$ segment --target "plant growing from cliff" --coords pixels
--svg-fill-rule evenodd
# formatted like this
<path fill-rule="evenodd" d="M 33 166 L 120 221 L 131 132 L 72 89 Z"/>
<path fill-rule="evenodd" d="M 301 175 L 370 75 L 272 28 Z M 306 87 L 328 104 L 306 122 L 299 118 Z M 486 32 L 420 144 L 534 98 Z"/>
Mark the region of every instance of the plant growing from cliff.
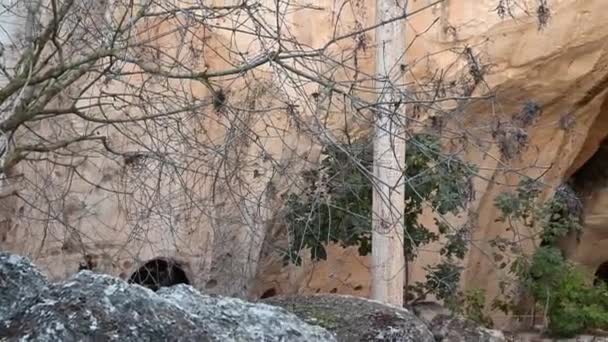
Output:
<path fill-rule="evenodd" d="M 492 137 L 496 140 L 502 156 L 507 159 L 511 159 L 527 149 L 529 144 L 529 137 L 527 128 L 534 123 L 542 113 L 542 108 L 538 103 L 531 101 L 527 101 L 524 105 L 520 112 L 513 115 L 510 120 L 502 120 L 497 118 L 492 129 Z"/>
<path fill-rule="evenodd" d="M 301 251 L 309 249 L 313 260 L 325 259 L 327 255 L 325 248 L 328 243 L 337 243 L 344 247 L 357 246 L 360 255 L 367 255 L 371 252 L 372 182 L 370 175 L 372 164 L 372 151 L 368 138 L 362 138 L 347 144 L 326 147 L 323 151 L 323 159 L 319 168 L 303 175 L 305 187 L 303 192 L 288 195 L 285 216 L 289 229 L 289 247 L 285 260 L 297 264 L 301 262 Z M 433 292 L 443 299 L 453 293 L 459 280 L 460 269 L 454 261 L 463 258 L 467 250 L 468 227 L 456 229 L 449 226 L 447 222 L 437 219 L 438 233 L 434 232 L 419 221 L 425 205 L 441 216 L 449 213 L 456 214 L 465 208 L 472 195 L 471 178 L 477 169 L 454 156 L 442 153 L 440 139 L 433 135 L 424 133 L 412 136 L 408 141 L 404 177 L 406 184 L 404 200 L 405 239 L 402 251 L 409 261 L 415 258 L 419 247 L 439 239 L 442 234 L 448 241 L 440 251 L 446 262 L 429 267 L 426 283 L 411 285 L 412 292 L 420 296 Z"/>
<path fill-rule="evenodd" d="M 518 4 L 518 0 L 498 0 L 497 8 L 495 9 L 497 13 L 501 18 L 510 17 L 515 17 L 515 9 L 519 9 L 527 7 Z M 534 14 L 537 18 L 539 31 L 547 25 L 551 15 L 547 0 L 537 0 L 537 4 L 536 11 Z M 531 14 L 524 10 L 528 15 L 533 15 Z"/>
<path fill-rule="evenodd" d="M 485 327 L 489 328 L 493 327 L 492 319 L 485 313 L 486 297 L 485 291 L 478 289 L 471 289 L 463 292 L 459 291 L 455 295 L 453 294 L 449 299 L 445 301 L 447 307 L 453 312 L 461 315 L 466 318 L 478 323 Z"/>
<path fill-rule="evenodd" d="M 544 244 L 553 245 L 561 238 L 570 233 L 580 234 L 582 230 L 581 222 L 582 216 L 582 205 L 578 197 L 568 184 L 558 186 L 552 198 L 541 204 L 539 198 L 542 188 L 540 184 L 533 179 L 524 178 L 514 192 L 502 192 L 494 201 L 501 214 L 495 221 L 508 224 L 507 230 L 522 237 L 539 240 Z M 524 234 L 516 228 L 522 226 L 528 228 Z M 495 246 L 501 243 L 499 239 L 492 242 Z"/>
<path fill-rule="evenodd" d="M 522 289 L 533 298 L 534 303 L 548 319 L 548 330 L 550 334 L 560 336 L 571 336 L 593 328 L 608 328 L 608 291 L 604 285 L 597 287 L 590 285 L 588 276 L 565 258 L 562 252 L 556 245 L 559 240 L 569 234 L 581 235 L 581 222 L 582 206 L 579 199 L 568 185 L 563 185 L 557 188 L 553 197 L 542 204 L 538 199 L 542 189 L 533 179 L 524 179 L 516 191 L 504 193 L 498 196 L 495 203 L 502 213 L 499 221 L 508 223 L 508 229 L 514 233 L 514 239 L 496 238 L 492 244 L 496 249 L 500 260 L 507 260 L 509 253 L 512 258 L 507 272 L 513 275 Z M 518 244 L 525 238 L 541 241 L 540 246 L 530 255 L 524 254 Z M 514 303 L 496 301 L 493 307 L 508 311 L 514 311 Z M 522 228 L 526 228 L 533 233 L 527 236 Z M 500 268 L 506 268 L 509 262 L 502 262 Z M 534 228 L 538 228 L 538 233 L 534 233 Z M 510 300 L 519 300 L 514 296 Z"/>

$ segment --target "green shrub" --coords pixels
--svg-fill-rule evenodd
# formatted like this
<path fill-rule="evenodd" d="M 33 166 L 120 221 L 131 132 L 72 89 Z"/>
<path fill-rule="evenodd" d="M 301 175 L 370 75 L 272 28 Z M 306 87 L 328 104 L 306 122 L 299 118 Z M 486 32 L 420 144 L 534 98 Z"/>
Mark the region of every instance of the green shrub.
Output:
<path fill-rule="evenodd" d="M 455 296 L 446 300 L 446 305 L 450 310 L 478 323 L 487 328 L 492 328 L 493 324 L 492 319 L 485 314 L 486 292 L 480 289 L 472 289 L 464 292 L 460 292 Z"/>
<path fill-rule="evenodd" d="M 531 273 L 535 274 L 542 273 L 541 277 L 529 283 L 529 287 L 533 293 L 539 308 L 547 308 L 547 316 L 549 320 L 549 332 L 553 335 L 563 337 L 570 337 L 592 329 L 608 329 L 608 291 L 604 285 L 595 287 L 589 284 L 586 275 L 569 262 L 561 258 L 561 262 L 557 262 L 557 258 L 561 257 L 561 253 L 554 252 L 550 253 L 542 252 L 547 249 L 543 247 L 535 255 L 535 260 L 531 268 Z M 542 268 L 550 264 L 547 268 Z"/>
<path fill-rule="evenodd" d="M 511 231 L 518 232 L 522 226 L 530 228 L 540 227 L 539 237 L 544 243 L 530 256 L 523 254 L 516 248 L 517 244 L 505 239 L 496 239 L 492 244 L 502 253 L 509 251 L 516 256 L 508 271 L 515 276 L 520 285 L 532 296 L 539 311 L 546 315 L 549 321 L 548 328 L 549 334 L 561 337 L 570 337 L 592 329 L 608 329 L 608 291 L 605 285 L 595 287 L 588 283 L 588 276 L 565 258 L 562 252 L 556 245 L 559 239 L 572 232 L 581 234 L 581 204 L 563 185 L 553 198 L 542 204 L 538 202 L 539 188 L 531 179 L 525 179 L 516 192 L 501 194 L 496 200 L 496 206 L 503 212 L 499 220 L 508 223 Z M 512 310 L 512 304 L 498 301 L 495 306 L 505 311 Z"/>

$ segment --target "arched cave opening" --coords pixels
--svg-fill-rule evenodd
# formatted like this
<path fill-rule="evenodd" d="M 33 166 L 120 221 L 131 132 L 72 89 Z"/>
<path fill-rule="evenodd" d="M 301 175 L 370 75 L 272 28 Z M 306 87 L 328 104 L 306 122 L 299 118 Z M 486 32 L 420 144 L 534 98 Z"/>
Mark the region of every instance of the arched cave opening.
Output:
<path fill-rule="evenodd" d="M 146 263 L 132 274 L 129 280 L 129 283 L 135 283 L 155 291 L 162 287 L 167 287 L 179 284 L 191 284 L 183 268 L 177 263 L 173 261 L 159 258 L 151 260 Z"/>
<path fill-rule="evenodd" d="M 263 299 L 273 297 L 277 295 L 277 292 L 275 288 L 271 288 L 267 290 L 260 296 L 260 299 Z"/>
<path fill-rule="evenodd" d="M 594 285 L 597 286 L 602 285 L 600 284 L 608 285 L 608 261 L 603 263 L 598 267 L 598 268 L 595 273 Z"/>
<path fill-rule="evenodd" d="M 570 178 L 571 185 L 576 192 L 583 196 L 585 196 L 598 189 L 608 185 L 608 138 L 604 138 L 600 143 L 597 150 Z"/>
<path fill-rule="evenodd" d="M 608 188 L 608 137 L 604 137 L 599 143 L 596 149 L 591 156 L 584 155 L 587 159 L 570 175 L 566 182 L 556 189 L 556 196 L 561 197 L 562 201 L 566 206 L 567 211 L 562 210 L 556 213 L 560 216 L 575 214 L 580 219 L 579 223 L 583 226 L 583 230 L 576 233 L 576 240 L 577 244 L 581 241 L 581 237 L 584 233 L 585 219 L 585 207 L 591 203 L 589 202 L 598 191 Z"/>

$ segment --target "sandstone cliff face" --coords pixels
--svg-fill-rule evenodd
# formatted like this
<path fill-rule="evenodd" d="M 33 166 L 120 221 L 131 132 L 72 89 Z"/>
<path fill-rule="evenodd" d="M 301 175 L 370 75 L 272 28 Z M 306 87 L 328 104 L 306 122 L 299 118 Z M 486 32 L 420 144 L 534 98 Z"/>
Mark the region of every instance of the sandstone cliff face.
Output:
<path fill-rule="evenodd" d="M 54 278 L 63 278 L 76 271 L 79 262 L 90 254 L 98 270 L 127 278 L 141 265 L 157 256 L 178 260 L 195 287 L 232 295 L 251 295 L 295 293 L 334 292 L 367 296 L 369 292 L 369 262 L 354 251 L 332 248 L 326 262 L 295 267 L 282 267 L 274 254 L 264 254 L 258 262 L 268 228 L 271 233 L 282 227 L 274 221 L 281 195 L 296 183 L 289 174 L 319 160 L 319 141 L 329 138 L 318 130 L 324 125 L 336 132 L 345 125 L 341 104 L 310 106 L 313 93 L 324 93 L 316 83 L 301 79 L 294 83 L 267 64 L 247 79 L 225 79 L 221 84 L 233 104 L 254 109 L 235 126 L 235 119 L 212 112 L 203 119 L 189 123 L 189 129 L 200 132 L 201 140 L 228 147 L 223 161 L 201 155 L 193 167 L 200 172 L 180 178 L 184 183 L 163 182 L 153 196 L 143 187 L 134 188 L 136 176 L 152 188 L 156 179 L 152 171 L 125 172 L 123 164 L 112 159 L 83 165 L 82 170 L 89 178 L 101 181 L 97 186 L 71 179 L 73 175 L 62 173 L 49 166 L 20 170 L 34 176 L 30 191 L 44 189 L 49 193 L 61 193 L 69 182 L 73 195 L 55 201 L 53 211 L 62 218 L 49 227 L 36 220 L 42 214 L 22 203 L 4 202 L 5 223 L 0 229 L 3 248 L 30 255 Z M 499 274 L 489 254 L 488 240 L 500 236 L 512 238 L 502 225 L 494 222 L 498 212 L 493 205 L 494 196 L 517 183 L 520 174 L 536 177 L 554 187 L 568 179 L 593 156 L 608 133 L 608 116 L 605 89 L 608 84 L 608 57 L 603 0 L 556 0 L 551 3 L 552 16 L 546 28 L 540 32 L 534 15 L 536 0 L 520 1 L 513 18 L 500 19 L 495 11 L 497 0 L 449 0 L 433 5 L 431 0 L 410 1 L 411 11 L 427 8 L 409 18 L 407 34 L 412 43 L 407 57 L 414 78 L 424 79 L 437 70 L 444 70 L 447 80 L 467 72 L 466 62 L 454 57 L 467 45 L 479 59 L 490 65 L 483 84 L 479 84 L 472 95 L 481 97 L 493 89 L 496 101 L 473 101 L 456 114 L 446 118 L 446 125 L 465 133 L 467 159 L 480 166 L 481 177 L 475 181 L 476 198 L 470 211 L 475 213 L 472 249 L 466 259 L 462 288 L 484 288 L 491 299 L 498 294 Z M 315 2 L 315 7 L 287 13 L 286 28 L 303 46 L 319 48 L 336 36 L 373 24 L 374 0 L 340 2 L 325 0 Z M 608 259 L 608 249 L 603 248 L 603 197 L 599 185 L 585 203 L 589 229 L 579 244 L 569 243 L 569 256 L 592 270 Z M 519 112 L 526 101 L 532 100 L 542 106 L 542 116 L 528 128 L 529 146 L 514 158 L 506 159 L 492 135 L 493 126 Z M 262 48 L 247 35 L 218 30 L 201 33 L 208 37 L 201 64 L 215 71 L 226 67 L 238 51 L 253 58 Z M 373 45 L 373 33 L 368 33 L 330 46 L 330 52 L 337 55 L 345 51 L 359 56 L 350 66 L 362 73 L 373 73 L 373 48 L 359 48 L 360 41 Z M 423 266 L 437 262 L 436 245 L 428 247 L 409 268 L 411 280 L 424 279 Z M 336 70 L 321 62 L 318 67 L 340 79 L 353 78 L 353 70 Z M 296 121 L 280 101 L 289 97 L 301 111 Z M 99 186 L 133 192 L 137 202 L 128 196 L 100 191 Z M 208 97 L 210 92 L 198 84 L 191 84 L 193 96 Z M 139 205 L 163 208 L 139 217 Z M 370 129 L 363 119 L 353 129 L 354 135 Z M 465 213 L 452 219 L 455 225 L 470 219 Z M 253 78 L 265 79 L 252 89 L 247 86 Z M 242 166 L 236 176 L 228 171 L 237 164 Z M 433 217 L 429 214 L 422 218 L 431 225 Z M 528 251 L 535 247 L 532 239 L 526 245 Z M 166 24 L 157 30 L 171 30 L 171 24 Z M 163 198 L 156 206 L 149 198 Z M 171 44 L 176 40 L 168 36 L 164 42 Z M 442 115 L 429 110 L 425 115 Z M 213 1 L 221 6 L 229 1 Z M 270 7 L 272 2 L 260 1 Z"/>

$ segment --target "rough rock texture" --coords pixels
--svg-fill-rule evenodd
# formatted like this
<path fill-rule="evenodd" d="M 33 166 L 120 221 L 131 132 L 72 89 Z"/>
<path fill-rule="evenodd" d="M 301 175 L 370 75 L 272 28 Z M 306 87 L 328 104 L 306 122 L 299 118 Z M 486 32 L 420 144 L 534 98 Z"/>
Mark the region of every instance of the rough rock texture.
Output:
<path fill-rule="evenodd" d="M 446 308 L 435 302 L 419 302 L 412 306 L 412 312 L 426 324 L 437 341 L 448 342 L 470 341 L 473 342 L 501 342 L 506 341 L 504 334 L 500 331 L 488 329 L 475 322 L 453 314 Z"/>
<path fill-rule="evenodd" d="M 12 255 L 0 254 L 0 340 L 6 341 L 215 341 L 335 341 L 334 337 L 324 329 L 304 323 L 294 315 L 282 309 L 262 304 L 251 304 L 232 299 L 204 296 L 189 286 L 183 285 L 163 289 L 157 293 L 143 287 L 129 284 L 119 279 L 86 271 L 80 272 L 63 283 L 48 284 L 45 279 L 26 259 Z"/>
<path fill-rule="evenodd" d="M 235 298 L 203 295 L 190 286 L 178 285 L 168 288 L 161 288 L 157 293 L 162 297 L 174 303 L 195 317 L 209 331 L 213 332 L 213 337 L 219 337 L 219 341 L 333 341 L 333 337 L 323 329 L 313 325 L 307 326 L 295 315 L 282 308 L 261 303 L 254 304 Z"/>
<path fill-rule="evenodd" d="M 273 297 L 264 301 L 269 304 L 280 306 L 294 313 L 306 322 L 319 325 L 334 333 L 339 341 L 349 342 L 380 341 L 387 341 L 404 342 L 408 341 L 425 342 L 435 341 L 427 326 L 410 311 L 405 309 L 389 306 L 370 300 L 350 296 L 338 295 L 313 295 L 311 296 L 289 296 Z"/>
<path fill-rule="evenodd" d="M 534 332 L 521 332 L 516 334 L 507 334 L 507 341 L 512 342 L 608 342 L 608 337 L 602 336 L 582 335 L 571 338 L 566 338 L 560 339 L 552 338 L 544 336 L 540 333 Z"/>
<path fill-rule="evenodd" d="M 124 282 L 108 276 L 99 275 L 87 271 L 79 273 L 64 283 L 53 285 L 48 295 L 40 298 L 35 305 L 5 321 L 0 337 L 17 338 L 33 341 L 76 341 L 90 339 L 127 340 L 140 340 L 153 337 L 159 340 L 211 341 L 210 335 L 205 326 L 198 324 L 197 320 L 182 309 L 145 288 L 137 286 L 131 286 Z"/>
<path fill-rule="evenodd" d="M 0 256 L 0 322 L 11 318 L 14 314 L 25 310 L 31 306 L 37 301 L 39 296 L 44 296 L 48 290 L 46 279 L 28 260 L 20 256 L 2 253 Z"/>
<path fill-rule="evenodd" d="M 439 315 L 431 321 L 431 322 L 429 327 L 438 341 L 447 342 L 502 342 L 506 341 L 504 334 L 502 332 L 485 328 L 474 322 L 457 316 Z"/>
<path fill-rule="evenodd" d="M 440 304 L 435 302 L 419 302 L 413 305 L 407 305 L 407 308 L 412 310 L 415 315 L 422 320 L 428 325 L 431 323 L 434 318 L 440 315 L 450 315 L 451 311 Z"/>

